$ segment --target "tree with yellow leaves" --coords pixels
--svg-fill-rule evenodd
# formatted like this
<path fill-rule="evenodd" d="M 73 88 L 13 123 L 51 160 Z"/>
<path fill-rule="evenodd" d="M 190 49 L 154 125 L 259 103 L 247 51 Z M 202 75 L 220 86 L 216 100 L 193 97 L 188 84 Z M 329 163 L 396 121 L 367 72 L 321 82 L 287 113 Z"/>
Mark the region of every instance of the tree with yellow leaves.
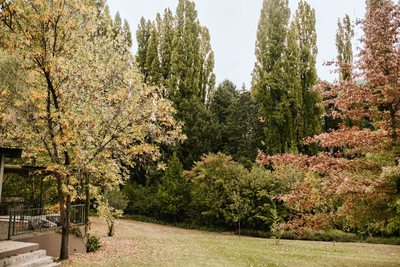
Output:
<path fill-rule="evenodd" d="M 19 88 L 0 87 L 0 121 L 2 125 L 1 144 L 7 146 L 16 146 L 24 148 L 25 163 L 46 166 L 57 184 L 62 222 L 62 242 L 60 259 L 68 259 L 68 238 L 70 226 L 70 204 L 79 196 L 78 191 L 84 184 L 83 174 L 91 174 L 92 180 L 97 184 L 110 187 L 122 183 L 127 174 L 125 168 L 134 164 L 135 157 L 144 154 L 150 154 L 155 160 L 158 155 L 158 143 L 172 143 L 181 137 L 180 125 L 176 124 L 172 117 L 173 111 L 172 105 L 154 88 L 145 85 L 135 68 L 133 56 L 127 52 L 126 46 L 120 45 L 122 37 L 96 34 L 96 28 L 100 24 L 97 20 L 95 2 L 88 0 L 0 0 L 0 45 L 5 52 L 20 57 L 18 68 L 24 73 L 18 77 L 25 83 Z"/>

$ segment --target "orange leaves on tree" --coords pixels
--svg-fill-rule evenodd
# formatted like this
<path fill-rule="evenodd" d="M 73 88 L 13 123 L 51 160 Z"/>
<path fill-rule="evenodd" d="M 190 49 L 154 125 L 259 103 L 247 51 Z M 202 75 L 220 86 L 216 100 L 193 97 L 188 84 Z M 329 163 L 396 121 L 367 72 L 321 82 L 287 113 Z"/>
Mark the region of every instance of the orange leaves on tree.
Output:
<path fill-rule="evenodd" d="M 305 139 L 304 144 L 318 143 L 320 147 L 334 149 L 332 153 L 324 152 L 314 156 L 287 154 L 270 156 L 260 153 L 257 160 L 261 165 L 280 164 L 295 164 L 306 173 L 315 174 L 315 179 L 305 178 L 291 193 L 278 196 L 295 212 L 289 221 L 283 227 L 289 229 L 298 229 L 309 228 L 314 229 L 338 227 L 345 229 L 358 229 L 366 224 L 391 219 L 395 214 L 390 205 L 396 201 L 396 195 L 400 187 L 398 178 L 400 169 L 395 159 L 400 157 L 398 150 L 398 130 L 400 115 L 400 67 L 400 6 L 388 0 L 381 0 L 379 6 L 372 6 L 366 18 L 358 22 L 365 34 L 360 40 L 363 44 L 357 62 L 353 65 L 341 62 L 337 63 L 339 73 L 344 65 L 353 79 L 342 79 L 332 84 L 323 81 L 314 89 L 322 91 L 321 96 L 325 98 L 324 105 L 332 108 L 329 115 L 335 118 L 347 118 L 356 122 L 356 126 L 348 127 L 341 123 L 338 129 Z M 369 121 L 372 126 L 364 127 L 362 120 Z"/>

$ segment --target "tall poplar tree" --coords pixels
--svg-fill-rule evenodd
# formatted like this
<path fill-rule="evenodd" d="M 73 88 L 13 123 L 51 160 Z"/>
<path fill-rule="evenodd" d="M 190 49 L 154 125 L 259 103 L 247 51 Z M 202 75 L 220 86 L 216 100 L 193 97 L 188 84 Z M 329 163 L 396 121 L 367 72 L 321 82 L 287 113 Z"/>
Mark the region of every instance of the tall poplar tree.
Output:
<path fill-rule="evenodd" d="M 287 89 L 287 109 L 285 114 L 286 130 L 287 135 L 286 137 L 291 141 L 286 144 L 284 152 L 298 152 L 298 130 L 300 126 L 301 118 L 301 114 L 300 110 L 303 103 L 301 91 L 299 67 L 300 62 L 299 57 L 298 37 L 293 23 L 291 23 L 287 36 L 286 45 L 282 64 L 284 72 L 283 80 L 285 81 L 285 85 Z"/>
<path fill-rule="evenodd" d="M 337 22 L 338 28 L 335 37 L 335 41 L 337 52 L 337 61 L 339 76 L 339 81 L 346 81 L 351 80 L 351 70 L 353 62 L 352 39 L 354 36 L 354 31 L 352 27 L 349 15 L 346 14 L 342 21 L 339 17 Z M 340 112 L 340 110 L 331 103 L 329 105 L 325 105 L 325 114 L 323 120 L 323 131 L 327 132 L 333 129 L 335 130 L 339 129 L 339 123 L 343 122 L 342 118 L 335 118 L 332 116 L 332 112 Z M 353 121 L 348 118 L 344 118 L 344 124 L 348 126 L 353 124 Z M 324 101 L 336 99 L 339 96 L 335 95 L 333 96 L 328 96 L 323 99 Z"/>
<path fill-rule="evenodd" d="M 127 20 L 128 19 L 124 19 L 123 30 L 122 28 L 122 33 L 124 37 L 124 40 L 129 48 L 133 47 L 132 46 L 132 35 L 129 24 Z"/>
<path fill-rule="evenodd" d="M 182 101 L 189 101 L 194 96 L 199 97 L 204 104 L 215 86 L 214 61 L 214 54 L 211 47 L 209 30 L 205 27 L 200 25 L 197 15 L 194 2 L 187 0 L 180 0 L 177 7 L 175 17 L 172 13 L 170 9 L 165 9 L 162 20 L 160 14 L 157 14 L 156 20 L 152 23 L 142 18 L 137 31 L 138 51 L 136 59 L 141 72 L 145 78 L 145 82 L 156 85 L 163 86 L 167 89 L 167 95 L 174 103 L 178 111 L 180 111 Z M 150 81 L 147 76 L 151 76 Z"/>
<path fill-rule="evenodd" d="M 113 23 L 113 27 L 114 39 L 118 36 L 122 36 L 122 20 L 118 11 L 117 12 L 114 19 Z"/>
<path fill-rule="evenodd" d="M 137 66 L 139 70 L 143 75 L 144 82 L 146 83 L 148 74 L 148 71 L 146 67 L 146 63 L 147 53 L 149 42 L 151 27 L 151 23 L 149 20 L 147 21 L 142 17 L 138 26 L 138 28 L 136 32 L 136 37 L 138 45 L 138 49 L 136 57 L 136 60 Z"/>
<path fill-rule="evenodd" d="M 258 27 L 256 48 L 255 52 L 257 60 L 253 73 L 252 86 L 252 95 L 260 104 L 260 112 L 265 121 L 266 153 L 271 154 L 289 152 L 300 152 L 310 154 L 318 153 L 316 144 L 304 146 L 302 141 L 306 137 L 320 133 L 322 109 L 317 105 L 321 100 L 316 92 L 311 90 L 317 81 L 316 65 L 317 45 L 316 47 L 315 11 L 305 2 L 301 0 L 293 20 L 289 26 L 290 11 L 286 0 L 264 0 Z"/>
<path fill-rule="evenodd" d="M 285 151 L 285 147 L 293 141 L 290 138 L 291 134 L 288 130 L 287 126 L 290 122 L 284 119 L 289 119 L 290 115 L 287 82 L 284 78 L 284 71 L 282 61 L 285 50 L 285 46 L 288 24 L 290 16 L 290 10 L 288 6 L 288 0 L 264 0 L 258 27 L 255 53 L 256 59 L 255 67 L 252 74 L 252 95 L 260 104 L 260 113 L 264 117 L 265 123 L 266 146 L 268 154 L 281 153 Z"/>
<path fill-rule="evenodd" d="M 317 41 L 315 10 L 311 8 L 307 2 L 301 0 L 298 5 L 294 21 L 295 29 L 297 33 L 299 53 L 299 69 L 301 92 L 301 97 L 302 101 L 301 105 L 300 114 L 297 129 L 298 140 L 297 141 L 300 152 L 310 154 L 315 154 L 318 152 L 318 148 L 316 144 L 305 146 L 302 145 L 302 140 L 306 137 L 315 135 L 321 133 L 322 123 L 321 118 L 323 111 L 323 109 L 317 105 L 322 101 L 317 92 L 311 90 L 317 83 L 316 59 L 318 51 L 316 43 Z"/>
<path fill-rule="evenodd" d="M 172 12 L 169 8 L 165 9 L 161 24 L 160 25 L 159 36 L 160 40 L 159 49 L 160 60 L 163 84 L 165 86 L 167 82 L 171 77 L 171 59 L 173 47 L 174 29 L 174 17 Z"/>
<path fill-rule="evenodd" d="M 183 131 L 187 136 L 188 140 L 177 148 L 177 153 L 185 167 L 191 167 L 194 160 L 199 160 L 203 153 L 207 153 L 214 149 L 218 134 L 216 130 L 216 120 L 211 120 L 212 115 L 206 104 L 215 88 L 214 57 L 210 42 L 210 35 L 208 29 L 200 25 L 197 15 L 194 2 L 187 0 L 180 0 L 174 17 L 170 9 L 165 9 L 163 17 L 157 13 L 156 21 L 152 23 L 142 18 L 137 31 L 138 49 L 136 61 L 147 84 L 163 87 L 165 98 L 172 100 L 174 108 L 177 110 L 176 117 L 186 123 Z M 171 155 L 170 151 L 165 153 Z"/>
<path fill-rule="evenodd" d="M 337 23 L 338 29 L 336 35 L 335 42 L 338 54 L 337 58 L 340 68 L 340 79 L 347 80 L 351 78 L 348 68 L 353 62 L 352 41 L 353 36 L 354 38 L 354 31 L 351 25 L 350 17 L 347 13 L 341 22 L 339 18 Z"/>
<path fill-rule="evenodd" d="M 147 80 L 147 82 L 151 85 L 160 85 L 161 81 L 161 69 L 158 52 L 159 42 L 157 26 L 157 22 L 153 22 L 151 26 L 150 35 L 148 42 L 148 46 L 147 49 L 145 66 L 147 75 L 148 75 Z"/>
<path fill-rule="evenodd" d="M 95 34 L 95 35 L 100 36 L 105 36 L 107 35 L 108 27 L 112 25 L 112 17 L 111 17 L 108 5 L 106 4 L 104 0 L 96 0 L 94 4 L 95 4 L 97 17 L 97 28 Z"/>
<path fill-rule="evenodd" d="M 201 48 L 200 46 L 201 60 L 200 87 L 200 97 L 206 102 L 210 96 L 213 89 L 214 89 L 215 83 L 216 78 L 213 72 L 214 64 L 214 53 L 212 50 L 210 42 L 210 36 L 208 28 L 203 26 L 201 29 L 200 40 L 201 38 Z"/>
<path fill-rule="evenodd" d="M 197 19 L 197 12 L 195 9 L 195 4 L 188 0 L 180 0 L 176 11 L 174 39 L 173 40 L 173 50 L 171 60 L 171 66 L 172 76 L 168 84 L 167 88 L 171 99 L 174 103 L 176 108 L 180 109 L 181 102 L 185 100 L 189 100 L 194 96 L 200 96 L 200 82 L 201 62 L 200 49 L 201 43 L 199 37 L 201 30 L 200 24 Z"/>

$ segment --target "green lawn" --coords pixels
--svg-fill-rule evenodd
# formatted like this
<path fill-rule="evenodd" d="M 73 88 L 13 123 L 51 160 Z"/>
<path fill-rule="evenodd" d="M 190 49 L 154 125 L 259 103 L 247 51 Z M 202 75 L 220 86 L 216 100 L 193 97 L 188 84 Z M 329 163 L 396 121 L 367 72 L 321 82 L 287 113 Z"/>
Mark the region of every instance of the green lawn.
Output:
<path fill-rule="evenodd" d="M 188 230 L 165 226 L 126 220 L 120 220 L 117 226 L 115 236 L 111 238 L 106 237 L 106 223 L 91 217 L 92 223 L 91 233 L 101 237 L 103 246 L 98 252 L 81 255 L 72 255 L 70 261 L 64 262 L 62 266 L 196 266 L 400 266 L 400 246 L 381 245 L 358 243 L 341 243 L 281 240 L 277 245 L 275 240 L 246 237 L 242 237 L 240 241 L 238 236 L 192 230 Z"/>

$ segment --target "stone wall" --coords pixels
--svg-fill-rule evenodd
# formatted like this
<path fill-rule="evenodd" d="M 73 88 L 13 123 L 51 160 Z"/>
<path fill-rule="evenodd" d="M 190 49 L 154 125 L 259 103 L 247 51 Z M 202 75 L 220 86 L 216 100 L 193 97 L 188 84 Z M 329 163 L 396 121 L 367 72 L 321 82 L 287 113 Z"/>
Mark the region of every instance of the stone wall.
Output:
<path fill-rule="evenodd" d="M 12 237 L 12 241 L 18 241 L 35 243 L 39 243 L 39 249 L 43 249 L 46 250 L 48 256 L 59 257 L 60 253 L 61 245 L 61 234 L 53 232 L 49 232 L 45 233 L 35 233 Z M 87 239 L 85 238 L 83 239 L 78 237 L 74 234 L 70 234 L 69 239 L 69 254 L 82 253 L 86 253 L 86 247 Z M 84 233 L 84 227 L 81 227 L 81 232 Z"/>
<path fill-rule="evenodd" d="M 0 240 L 4 240 L 8 238 L 8 231 L 9 225 L 9 221 L 4 220 L 0 220 Z"/>

